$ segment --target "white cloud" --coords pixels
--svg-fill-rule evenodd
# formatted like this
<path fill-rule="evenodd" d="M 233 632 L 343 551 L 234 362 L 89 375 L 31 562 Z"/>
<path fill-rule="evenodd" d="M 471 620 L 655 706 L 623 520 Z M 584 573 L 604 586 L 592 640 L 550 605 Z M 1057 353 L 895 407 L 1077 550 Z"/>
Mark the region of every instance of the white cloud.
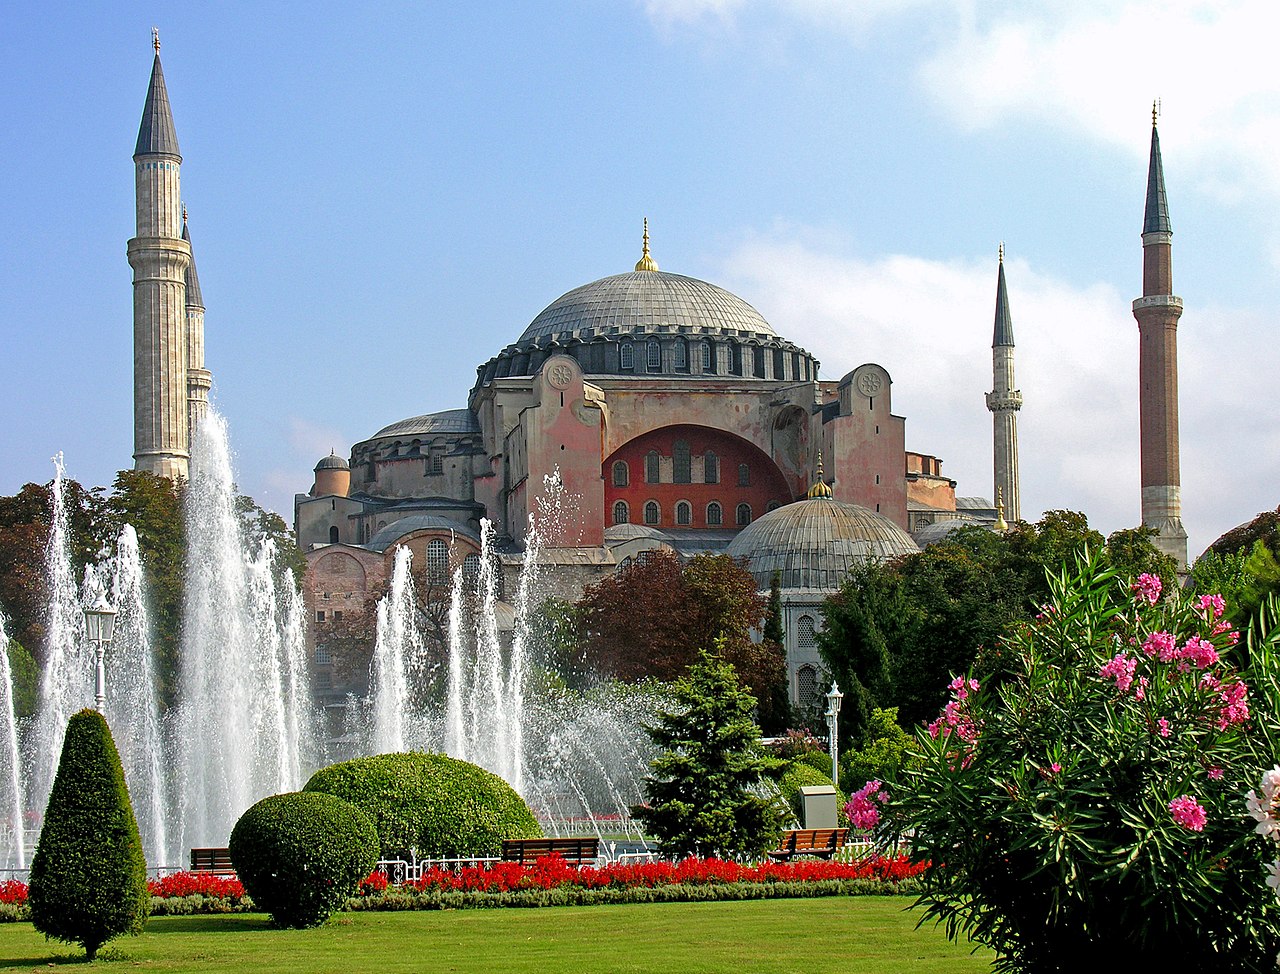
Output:
<path fill-rule="evenodd" d="M 907 449 L 940 455 L 960 494 L 991 496 L 991 418 L 982 399 L 992 382 L 990 352 L 996 281 L 995 258 L 936 261 L 901 255 L 869 260 L 835 255 L 790 237 L 750 239 L 724 260 L 723 282 L 748 296 L 780 332 L 821 358 L 823 378 L 835 379 L 867 360 L 886 366 L 893 378 L 894 411 L 907 418 Z M 1019 419 L 1023 517 L 1034 520 L 1046 508 L 1085 510 L 1094 525 L 1106 532 L 1135 525 L 1140 519 L 1137 388 L 1137 328 L 1130 311 L 1130 298 L 1108 285 L 1073 286 L 1013 258 L 1006 267 L 1017 350 L 1017 380 L 1026 401 Z M 1265 367 L 1250 345 L 1258 323 L 1238 311 L 1191 309 L 1182 330 L 1182 459 L 1185 513 L 1193 555 L 1227 529 L 1270 505 L 1268 487 L 1280 474 L 1280 427 L 1241 420 L 1252 415 L 1249 401 L 1269 386 Z"/>

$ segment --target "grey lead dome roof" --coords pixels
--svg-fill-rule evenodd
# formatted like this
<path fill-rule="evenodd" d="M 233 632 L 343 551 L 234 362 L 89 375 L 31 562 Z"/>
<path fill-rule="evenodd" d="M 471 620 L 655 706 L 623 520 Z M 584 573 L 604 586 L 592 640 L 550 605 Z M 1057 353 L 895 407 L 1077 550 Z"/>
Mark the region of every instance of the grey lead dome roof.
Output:
<path fill-rule="evenodd" d="M 724 552 L 730 556 L 747 559 L 747 567 L 762 589 L 768 588 L 775 570 L 784 589 L 837 589 L 853 569 L 870 560 L 880 560 L 920 551 L 911 537 L 888 518 L 863 507 L 820 497 L 791 503 L 764 515 L 742 530 Z"/>
<path fill-rule="evenodd" d="M 373 438 L 389 436 L 405 436 L 454 433 L 463 434 L 481 432 L 478 420 L 472 411 L 464 408 L 443 411 L 405 419 L 391 424 L 376 432 Z"/>
<path fill-rule="evenodd" d="M 538 315 L 519 338 L 519 344 L 568 333 L 578 337 L 589 337 L 614 330 L 620 333 L 653 329 L 659 326 L 685 326 L 743 333 L 777 334 L 759 313 L 742 299 L 719 287 L 696 279 L 659 271 L 637 271 L 604 278 L 579 287 L 561 296 Z"/>

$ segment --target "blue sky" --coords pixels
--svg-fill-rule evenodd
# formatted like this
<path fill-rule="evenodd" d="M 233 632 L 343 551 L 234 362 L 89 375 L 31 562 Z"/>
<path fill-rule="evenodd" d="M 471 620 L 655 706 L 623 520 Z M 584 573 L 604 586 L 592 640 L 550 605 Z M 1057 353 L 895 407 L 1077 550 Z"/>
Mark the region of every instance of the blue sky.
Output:
<path fill-rule="evenodd" d="M 660 267 L 721 284 L 756 306 L 779 332 L 815 353 L 832 380 L 868 360 L 888 367 L 910 449 L 939 455 L 961 494 L 991 495 L 990 351 L 997 245 L 1004 240 L 1017 352 L 1024 517 L 1063 507 L 1083 510 L 1105 532 L 1138 523 L 1137 330 L 1128 307 L 1140 291 L 1140 234 L 1152 98 L 1162 98 L 1161 136 L 1174 231 L 1175 289 L 1187 305 L 1180 327 L 1183 506 L 1194 554 L 1225 530 L 1280 501 L 1280 424 L 1275 393 L 1275 324 L 1280 256 L 1280 88 L 1269 47 L 1280 13 L 1264 0 L 979 3 L 963 0 L 565 0 L 483 4 L 17 4 L 0 35 L 0 92 L 6 125 L 0 229 L 7 244 L 0 266 L 0 493 L 51 477 L 50 455 L 63 450 L 71 477 L 98 485 L 132 462 L 131 287 L 124 242 L 133 234 L 132 152 L 150 68 L 150 28 L 156 25 L 183 158 L 182 182 L 207 311 L 206 346 L 216 405 L 229 418 L 242 488 L 288 517 L 317 460 L 400 418 L 463 405 L 476 370 L 564 290 L 632 267 L 646 215 Z"/>

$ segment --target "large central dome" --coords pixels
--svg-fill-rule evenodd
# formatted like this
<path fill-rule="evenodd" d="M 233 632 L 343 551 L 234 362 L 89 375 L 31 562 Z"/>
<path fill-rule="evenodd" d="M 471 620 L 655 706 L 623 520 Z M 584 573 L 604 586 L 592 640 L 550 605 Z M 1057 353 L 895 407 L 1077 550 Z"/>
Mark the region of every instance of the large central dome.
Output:
<path fill-rule="evenodd" d="M 696 332 L 775 335 L 774 330 L 750 304 L 724 289 L 700 280 L 656 270 L 639 270 L 597 280 L 572 290 L 558 298 L 537 316 L 519 338 L 520 345 L 549 336 L 558 339 L 565 337 L 590 338 L 599 335 L 651 331 L 661 326 L 690 328 Z"/>

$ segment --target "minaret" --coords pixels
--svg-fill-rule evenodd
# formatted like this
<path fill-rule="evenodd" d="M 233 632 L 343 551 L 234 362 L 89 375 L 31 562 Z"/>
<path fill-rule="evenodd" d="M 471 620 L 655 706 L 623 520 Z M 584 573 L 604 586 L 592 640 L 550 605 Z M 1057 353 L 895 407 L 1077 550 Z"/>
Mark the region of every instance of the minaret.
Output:
<path fill-rule="evenodd" d="M 189 439 L 194 442 L 196 428 L 208 411 L 208 397 L 212 382 L 211 373 L 204 368 L 204 307 L 193 252 L 185 275 L 186 291 L 186 323 L 188 422 Z M 186 205 L 182 206 L 182 239 L 191 247 Z"/>
<path fill-rule="evenodd" d="M 1020 521 L 1019 463 L 1017 433 L 1017 415 L 1023 401 L 1021 392 L 1016 389 L 1014 366 L 1014 342 L 1003 261 L 1003 243 L 999 249 L 999 263 L 993 339 L 993 391 L 985 395 L 987 407 L 993 415 L 994 494 L 1004 501 L 1004 512 L 1010 522 Z"/>
<path fill-rule="evenodd" d="M 1139 360 L 1142 524 L 1159 532 L 1152 542 L 1162 551 L 1174 558 L 1181 569 L 1187 566 L 1187 536 L 1181 517 L 1176 330 L 1184 302 L 1172 294 L 1171 233 L 1157 129 L 1157 108 L 1153 104 L 1150 158 L 1143 232 L 1143 296 L 1133 302 L 1132 308 L 1139 327 L 1141 356 Z"/>
<path fill-rule="evenodd" d="M 153 31 L 155 56 L 134 156 L 136 196 L 136 236 L 128 242 L 127 255 L 133 271 L 134 301 L 134 356 L 135 468 L 169 478 L 186 477 L 188 470 L 188 371 L 186 278 L 190 262 L 190 246 L 181 237 L 181 212 L 179 174 L 181 159 L 160 60 L 158 32 Z"/>

